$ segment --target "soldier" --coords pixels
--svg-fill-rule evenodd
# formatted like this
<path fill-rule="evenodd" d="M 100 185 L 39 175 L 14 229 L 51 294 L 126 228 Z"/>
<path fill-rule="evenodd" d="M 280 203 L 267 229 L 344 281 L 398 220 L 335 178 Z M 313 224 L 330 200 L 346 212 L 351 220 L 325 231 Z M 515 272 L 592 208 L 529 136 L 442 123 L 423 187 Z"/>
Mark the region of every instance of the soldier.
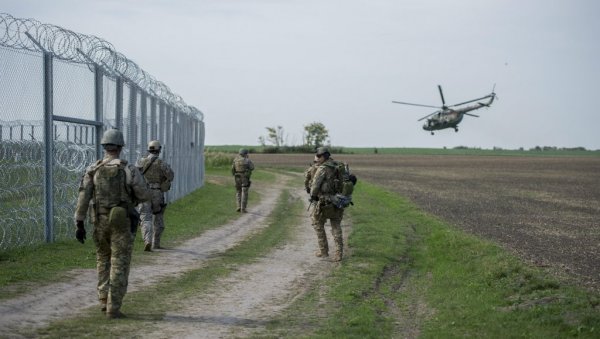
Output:
<path fill-rule="evenodd" d="M 151 199 L 143 203 L 139 206 L 141 221 L 141 229 L 145 246 L 143 251 L 151 251 L 151 248 L 157 249 L 161 249 L 160 242 L 161 236 L 164 230 L 164 212 L 166 205 L 164 197 L 164 193 L 170 190 L 171 183 L 174 178 L 174 173 L 168 163 L 159 158 L 162 147 L 159 141 L 153 140 L 148 143 L 148 155 L 140 159 L 136 165 L 139 169 L 146 180 L 151 190 Z"/>
<path fill-rule="evenodd" d="M 80 182 L 77 204 L 75 214 L 76 230 L 76 239 L 83 244 L 86 238 L 84 223 L 89 206 L 91 221 L 94 225 L 93 238 L 96 248 L 98 283 L 97 287 L 99 300 L 103 311 L 109 319 L 125 317 L 120 311 L 123 298 L 126 293 L 134 238 L 139 217 L 134 207 L 138 203 L 149 199 L 150 193 L 143 177 L 136 167 L 119 158 L 124 142 L 123 134 L 118 130 L 112 129 L 105 132 L 101 140 L 105 153 L 104 158 L 87 168 Z"/>
<path fill-rule="evenodd" d="M 253 162 L 248 157 L 249 151 L 243 148 L 239 150 L 239 155 L 234 158 L 231 170 L 235 180 L 236 194 L 237 207 L 236 211 L 246 213 L 247 202 L 248 198 L 248 193 L 251 183 L 250 179 L 252 172 L 255 168 Z"/>
<path fill-rule="evenodd" d="M 310 202 L 316 205 L 312 213 L 313 226 L 317 234 L 319 250 L 316 254 L 317 257 L 326 257 L 330 254 L 325 229 L 325 224 L 328 218 L 330 220 L 334 242 L 336 247 L 336 251 L 333 261 L 341 261 L 343 254 L 343 241 L 341 225 L 344 209 L 336 206 L 332 203 L 332 199 L 340 190 L 341 184 L 341 180 L 338 168 L 339 164 L 331 158 L 328 148 L 324 147 L 318 147 L 316 153 L 316 159 L 318 167 L 312 179 L 310 191 Z"/>

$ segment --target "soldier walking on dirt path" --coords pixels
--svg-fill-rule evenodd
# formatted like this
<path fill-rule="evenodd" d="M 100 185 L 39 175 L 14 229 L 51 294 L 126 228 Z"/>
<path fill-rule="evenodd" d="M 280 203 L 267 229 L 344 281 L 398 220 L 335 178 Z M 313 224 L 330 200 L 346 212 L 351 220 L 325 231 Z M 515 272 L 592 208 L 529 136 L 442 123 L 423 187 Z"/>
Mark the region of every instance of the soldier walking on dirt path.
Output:
<path fill-rule="evenodd" d="M 167 205 L 165 202 L 164 193 L 170 190 L 171 184 L 174 178 L 174 173 L 168 163 L 159 158 L 162 147 L 159 141 L 153 140 L 148 143 L 148 155 L 140 159 L 136 165 L 139 169 L 146 180 L 151 191 L 151 199 L 139 205 L 141 224 L 141 230 L 143 238 L 145 244 L 144 251 L 151 251 L 151 248 L 157 249 L 161 249 L 161 236 L 165 228 L 164 221 L 164 211 Z"/>
<path fill-rule="evenodd" d="M 143 177 L 136 167 L 119 158 L 124 142 L 123 134 L 120 130 L 112 129 L 105 132 L 101 140 L 105 153 L 104 158 L 87 168 L 81 180 L 75 214 L 76 229 L 76 239 L 83 244 L 86 238 L 84 223 L 89 207 L 91 221 L 94 225 L 93 235 L 96 251 L 98 282 L 97 288 L 101 309 L 109 319 L 126 317 L 120 311 L 122 301 L 127 289 L 131 258 L 136 229 L 139 222 L 139 216 L 135 208 L 138 203 L 149 199 L 150 193 Z"/>
<path fill-rule="evenodd" d="M 255 168 L 253 162 L 248 157 L 250 152 L 246 149 L 240 149 L 238 154 L 233 161 L 231 169 L 232 174 L 235 180 L 236 196 L 237 207 L 236 211 L 239 212 L 246 213 L 249 189 L 251 182 L 250 180 L 252 172 Z"/>
<path fill-rule="evenodd" d="M 331 158 L 328 148 L 324 147 L 317 148 L 315 159 L 317 162 L 318 167 L 311 182 L 310 191 L 310 203 L 316 205 L 312 213 L 313 226 L 317 234 L 319 250 L 316 254 L 317 257 L 326 257 L 330 254 L 325 229 L 325 224 L 328 218 L 331 224 L 331 230 L 336 248 L 335 256 L 333 258 L 334 261 L 341 261 L 343 256 L 343 240 L 341 224 L 344 208 L 339 208 L 332 203 L 332 199 L 338 191 L 341 184 L 341 180 L 338 176 L 338 163 Z"/>

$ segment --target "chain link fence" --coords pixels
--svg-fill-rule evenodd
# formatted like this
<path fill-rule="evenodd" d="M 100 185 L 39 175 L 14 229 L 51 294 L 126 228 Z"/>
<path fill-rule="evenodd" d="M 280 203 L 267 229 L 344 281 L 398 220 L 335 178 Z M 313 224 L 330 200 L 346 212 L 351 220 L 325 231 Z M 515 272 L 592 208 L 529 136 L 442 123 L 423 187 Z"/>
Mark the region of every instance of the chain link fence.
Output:
<path fill-rule="evenodd" d="M 121 157 L 133 164 L 146 153 L 146 145 L 151 140 L 159 140 L 163 146 L 161 157 L 171 165 L 176 175 L 171 190 L 167 194 L 167 201 L 174 201 L 201 187 L 204 182 L 204 125 L 202 112 L 184 102 L 182 98 L 113 48 L 111 44 L 97 37 L 76 33 L 54 25 L 44 24 L 31 19 L 20 19 L 0 12 L 0 250 L 70 238 L 74 233 L 73 218 L 79 181 L 86 167 L 102 157 L 100 138 L 106 129 L 117 128 L 123 131 L 127 143 Z"/>

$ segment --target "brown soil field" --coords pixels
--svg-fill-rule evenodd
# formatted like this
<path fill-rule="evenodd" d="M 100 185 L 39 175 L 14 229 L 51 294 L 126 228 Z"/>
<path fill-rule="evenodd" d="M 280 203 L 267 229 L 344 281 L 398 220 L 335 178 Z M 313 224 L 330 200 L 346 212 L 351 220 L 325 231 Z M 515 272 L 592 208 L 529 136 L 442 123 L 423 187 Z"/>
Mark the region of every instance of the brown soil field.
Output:
<path fill-rule="evenodd" d="M 522 157 L 500 156 L 450 156 L 374 155 L 334 155 L 335 159 L 347 162 L 360 180 L 354 194 L 360 194 L 360 181 L 364 180 L 384 187 L 408 198 L 421 209 L 438 217 L 457 227 L 482 238 L 490 240 L 535 265 L 543 267 L 580 285 L 591 289 L 600 290 L 600 157 Z M 257 167 L 306 168 L 312 160 L 312 155 L 289 155 L 251 154 Z"/>

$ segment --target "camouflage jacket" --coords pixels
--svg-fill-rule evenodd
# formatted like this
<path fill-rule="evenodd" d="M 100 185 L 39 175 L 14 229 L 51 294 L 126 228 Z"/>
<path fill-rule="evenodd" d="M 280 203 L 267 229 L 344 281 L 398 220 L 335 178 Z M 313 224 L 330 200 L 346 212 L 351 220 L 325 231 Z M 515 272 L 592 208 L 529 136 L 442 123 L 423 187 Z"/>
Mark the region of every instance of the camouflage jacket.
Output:
<path fill-rule="evenodd" d="M 152 188 L 159 188 L 160 184 L 161 184 L 167 181 L 172 182 L 174 178 L 174 173 L 170 166 L 166 162 L 159 158 L 158 154 L 149 153 L 146 157 L 139 159 L 136 165 L 139 169 L 150 186 Z"/>
<path fill-rule="evenodd" d="M 337 172 L 338 163 L 330 158 L 320 165 L 318 167 L 312 179 L 310 196 L 313 197 L 319 197 L 319 200 L 328 201 L 332 195 L 335 195 L 339 190 L 340 180 L 338 177 L 338 170 Z"/>
<path fill-rule="evenodd" d="M 116 189 L 123 189 L 127 192 L 119 192 L 125 194 L 130 198 L 130 203 L 134 205 L 140 202 L 146 201 L 150 198 L 151 194 L 147 184 L 140 172 L 136 167 L 117 157 L 105 153 L 105 157 L 87 168 L 80 182 L 75 217 L 75 221 L 84 221 L 86 217 L 90 203 L 97 204 L 97 201 L 92 201 L 102 199 L 102 197 L 95 196 L 95 191 L 94 176 L 100 166 L 108 166 L 123 165 L 126 177 L 125 182 L 125 187 Z"/>
<path fill-rule="evenodd" d="M 253 162 L 249 159 L 240 155 L 238 155 L 233 161 L 232 168 L 231 166 L 231 171 L 232 175 L 245 175 L 249 178 L 250 177 L 252 172 L 255 168 Z"/>
<path fill-rule="evenodd" d="M 309 190 L 311 189 L 312 179 L 313 179 L 318 168 L 318 165 L 315 163 L 313 163 L 305 170 L 304 175 L 304 183 L 305 189 Z"/>

